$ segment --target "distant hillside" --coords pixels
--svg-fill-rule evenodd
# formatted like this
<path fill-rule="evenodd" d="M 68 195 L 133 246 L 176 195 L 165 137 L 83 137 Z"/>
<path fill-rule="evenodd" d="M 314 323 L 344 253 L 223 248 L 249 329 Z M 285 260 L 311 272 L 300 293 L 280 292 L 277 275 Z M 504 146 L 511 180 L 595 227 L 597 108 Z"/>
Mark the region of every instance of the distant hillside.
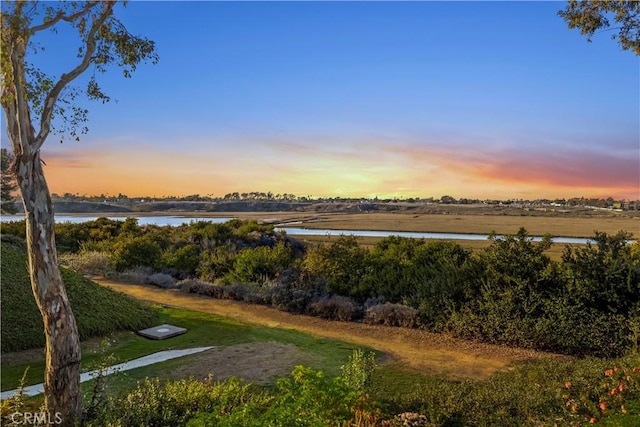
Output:
<path fill-rule="evenodd" d="M 42 319 L 34 299 L 27 270 L 27 256 L 24 244 L 12 236 L 1 236 L 1 296 L 1 351 L 5 352 L 44 347 L 45 343 Z M 102 336 L 118 330 L 137 330 L 152 326 L 157 320 L 157 314 L 151 307 L 107 288 L 102 287 L 72 271 L 62 269 L 63 277 L 82 340 L 95 336 Z"/>
<path fill-rule="evenodd" d="M 185 201 L 158 201 L 149 201 L 124 199 L 117 201 L 94 202 L 86 201 L 54 201 L 54 211 L 59 214 L 112 214 L 123 213 L 140 214 L 155 213 L 242 212 L 303 212 L 336 213 L 391 212 L 418 214 L 470 215 L 553 216 L 572 217 L 640 217 L 640 211 L 636 210 L 617 211 L 608 209 L 579 206 L 563 207 L 545 205 L 525 206 L 504 204 L 450 204 L 400 201 L 337 201 L 257 200 Z M 17 204 L 21 211 L 21 204 Z"/>
<path fill-rule="evenodd" d="M 132 212 L 132 209 L 126 206 L 109 203 L 104 203 L 77 201 L 70 202 L 62 201 L 54 202 L 54 211 L 58 213 L 123 213 Z M 23 212 L 24 209 L 21 203 L 16 203 L 19 212 Z"/>

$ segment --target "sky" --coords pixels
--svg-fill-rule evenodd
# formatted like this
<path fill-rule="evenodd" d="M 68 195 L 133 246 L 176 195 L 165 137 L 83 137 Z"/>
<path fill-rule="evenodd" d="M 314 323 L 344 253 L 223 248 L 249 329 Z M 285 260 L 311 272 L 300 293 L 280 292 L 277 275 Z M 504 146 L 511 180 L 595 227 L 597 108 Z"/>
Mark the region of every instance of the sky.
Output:
<path fill-rule="evenodd" d="M 89 104 L 89 133 L 78 142 L 52 135 L 41 151 L 51 192 L 140 196 L 207 195 L 257 191 L 329 197 L 434 197 L 522 199 L 588 197 L 640 198 L 640 69 L 638 55 L 622 50 L 607 32 L 596 34 L 591 44 L 556 15 L 565 2 L 208 2 L 132 1 L 115 12 L 131 33 L 154 39 L 160 59 L 158 65 L 142 64 L 129 80 L 115 67 L 104 75 L 90 69 L 78 83 L 94 74 L 113 102 Z M 48 50 L 31 58 L 42 69 L 57 75 L 74 65 L 77 41 L 65 31 L 44 34 L 38 41 Z M 8 145 L 3 122 L 2 145 Z"/>

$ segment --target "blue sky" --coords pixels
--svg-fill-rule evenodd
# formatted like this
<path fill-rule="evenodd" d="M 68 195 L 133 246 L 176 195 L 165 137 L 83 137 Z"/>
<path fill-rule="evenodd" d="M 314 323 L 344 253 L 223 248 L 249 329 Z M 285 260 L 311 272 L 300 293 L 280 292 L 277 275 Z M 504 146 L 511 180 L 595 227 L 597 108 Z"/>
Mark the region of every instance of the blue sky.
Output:
<path fill-rule="evenodd" d="M 154 39 L 161 62 L 142 66 L 127 80 L 116 69 L 97 77 L 115 103 L 91 105 L 89 132 L 80 143 L 48 141 L 43 154 L 52 192 L 154 195 L 195 193 L 221 195 L 233 191 L 267 191 L 330 196 L 431 196 L 524 198 L 589 196 L 640 197 L 640 70 L 637 55 L 623 50 L 603 32 L 590 43 L 556 16 L 564 2 L 131 2 L 116 12 L 130 31 Z M 71 39 L 62 34 L 47 34 L 42 41 L 45 45 L 55 41 L 55 55 L 42 55 L 34 59 L 44 68 L 59 72 L 74 60 L 73 51 L 60 47 Z"/>

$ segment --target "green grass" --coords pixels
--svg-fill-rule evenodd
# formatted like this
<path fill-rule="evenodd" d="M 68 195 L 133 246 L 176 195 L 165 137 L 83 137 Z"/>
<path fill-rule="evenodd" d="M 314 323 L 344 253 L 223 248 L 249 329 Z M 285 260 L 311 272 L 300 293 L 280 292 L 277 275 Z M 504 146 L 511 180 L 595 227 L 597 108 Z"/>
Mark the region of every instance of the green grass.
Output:
<path fill-rule="evenodd" d="M 228 346 L 236 344 L 258 342 L 275 342 L 293 344 L 308 355 L 308 366 L 325 371 L 330 377 L 340 374 L 340 367 L 347 361 L 348 357 L 357 346 L 339 341 L 317 338 L 296 331 L 243 324 L 230 319 L 193 311 L 158 307 L 159 318 L 158 323 L 167 323 L 188 329 L 188 333 L 166 340 L 150 340 L 139 336 L 131 332 L 121 332 L 108 337 L 108 348 L 98 349 L 83 344 L 83 371 L 94 369 L 107 354 L 114 354 L 113 364 L 119 363 L 164 350 L 205 346 Z M 3 364 L 1 374 L 3 391 L 16 388 L 26 368 L 29 367 L 26 385 L 43 382 L 44 360 L 35 362 L 10 365 Z M 128 371 L 126 375 L 117 375 L 115 382 L 118 388 L 132 387 L 135 381 L 147 377 L 163 377 L 165 372 L 170 372 L 172 367 L 180 366 L 182 358 L 172 360 Z"/>
<path fill-rule="evenodd" d="M 27 269 L 27 256 L 24 244 L 11 236 L 3 236 L 1 243 L 1 327 L 2 331 L 1 344 L 2 353 L 45 346 L 45 340 L 41 315 L 36 305 L 32 291 Z M 157 322 L 156 312 L 148 306 L 125 295 L 100 286 L 76 273 L 62 268 L 62 275 L 76 320 L 81 339 L 85 340 L 91 337 L 102 336 L 119 330 L 136 330 L 151 326 Z"/>

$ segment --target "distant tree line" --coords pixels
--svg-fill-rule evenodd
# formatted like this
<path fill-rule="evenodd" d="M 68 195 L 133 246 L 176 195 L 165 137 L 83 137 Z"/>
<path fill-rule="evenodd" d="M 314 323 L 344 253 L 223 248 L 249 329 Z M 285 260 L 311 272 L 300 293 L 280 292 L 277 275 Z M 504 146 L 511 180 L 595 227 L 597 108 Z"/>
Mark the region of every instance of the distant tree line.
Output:
<path fill-rule="evenodd" d="M 289 193 L 255 192 L 233 192 L 220 196 L 194 194 L 183 196 L 158 196 L 130 197 L 121 193 L 114 195 L 103 194 L 97 195 L 84 195 L 68 193 L 60 194 L 52 193 L 52 201 L 118 202 L 129 203 L 161 201 L 208 202 L 257 201 L 319 203 L 395 203 L 461 205 L 498 205 L 520 207 L 542 207 L 546 206 L 561 207 L 586 207 L 631 210 L 640 210 L 640 200 L 615 199 L 611 197 L 605 198 L 588 198 L 582 197 L 547 199 L 507 199 L 503 200 L 497 199 L 457 198 L 447 195 L 439 197 L 401 197 L 389 198 L 367 197 L 345 197 L 299 196 Z"/>

